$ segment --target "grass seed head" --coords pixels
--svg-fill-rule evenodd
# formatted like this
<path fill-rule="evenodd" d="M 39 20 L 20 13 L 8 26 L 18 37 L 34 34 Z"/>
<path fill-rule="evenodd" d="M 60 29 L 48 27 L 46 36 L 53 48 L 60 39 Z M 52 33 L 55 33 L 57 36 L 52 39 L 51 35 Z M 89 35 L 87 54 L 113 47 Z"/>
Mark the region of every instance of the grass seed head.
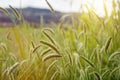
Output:
<path fill-rule="evenodd" d="M 33 53 L 39 48 L 40 48 L 41 45 L 39 45 L 35 47 L 32 52 Z"/>
<path fill-rule="evenodd" d="M 53 38 L 49 35 L 48 36 L 48 32 L 47 34 L 44 30 L 43 32 L 44 34 L 54 45 L 55 43 L 55 42 Z"/>
<path fill-rule="evenodd" d="M 45 0 L 47 4 L 50 8 L 53 13 L 54 11 L 54 10 L 50 3 L 46 0 Z"/>
<path fill-rule="evenodd" d="M 94 64 L 91 62 L 86 58 L 82 56 L 80 56 L 83 60 L 87 62 L 88 64 L 94 68 L 95 68 Z"/>
<path fill-rule="evenodd" d="M 12 10 L 16 16 L 18 20 L 21 20 L 21 17 L 18 11 L 10 5 L 9 6 Z"/>
<path fill-rule="evenodd" d="M 43 56 L 51 51 L 51 48 L 49 48 L 45 50 L 41 53 L 41 56 Z"/>
<path fill-rule="evenodd" d="M 9 75 L 16 69 L 19 64 L 17 61 L 15 64 L 8 69 L 7 75 Z"/>
<path fill-rule="evenodd" d="M 105 47 L 105 52 L 107 53 L 109 47 L 112 40 L 112 37 L 109 37 L 108 40 L 107 39 L 104 49 Z"/>
<path fill-rule="evenodd" d="M 9 13 L 7 9 L 0 7 L 0 11 L 4 12 L 6 15 L 9 15 Z"/>
<path fill-rule="evenodd" d="M 50 47 L 51 48 L 55 51 L 56 51 L 56 53 L 60 54 L 60 53 L 56 47 L 50 43 L 44 41 L 40 41 L 40 43 Z"/>
<path fill-rule="evenodd" d="M 50 54 L 45 57 L 43 59 L 44 62 L 50 59 L 55 58 L 59 58 L 63 56 L 56 54 Z"/>
<path fill-rule="evenodd" d="M 35 45 L 33 41 L 31 41 L 32 47 L 35 48 Z"/>

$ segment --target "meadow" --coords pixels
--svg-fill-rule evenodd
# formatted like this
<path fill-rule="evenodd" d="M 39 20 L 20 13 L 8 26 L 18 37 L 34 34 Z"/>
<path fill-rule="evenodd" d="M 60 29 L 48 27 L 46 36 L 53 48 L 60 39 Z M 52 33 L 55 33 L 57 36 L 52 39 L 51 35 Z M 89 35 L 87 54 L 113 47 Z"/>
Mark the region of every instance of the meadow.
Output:
<path fill-rule="evenodd" d="M 0 28 L 0 80 L 120 80 L 120 25 L 120 9 L 116 10 L 116 7 L 114 2 L 113 5 L 113 10 L 110 16 L 109 17 L 105 6 L 105 12 L 106 14 L 104 18 L 99 17 L 93 10 L 89 9 L 88 8 L 88 13 L 82 12 L 80 15 L 74 14 L 71 17 L 71 24 L 68 23 L 70 22 L 64 22 L 65 15 L 62 19 L 61 17 L 61 22 L 57 24 L 54 24 L 52 28 L 47 27 L 43 23 L 40 28 L 35 28 L 28 23 L 24 22 L 19 24 L 16 24 L 14 19 L 11 17 L 12 20 L 14 25 L 10 28 Z M 18 20 L 18 21 L 22 20 L 18 12 L 11 6 L 10 6 Z M 8 13 L 6 9 L 1 8 L 2 11 L 9 15 L 9 11 Z M 120 4 L 115 3 L 119 6 L 120 8 Z"/>

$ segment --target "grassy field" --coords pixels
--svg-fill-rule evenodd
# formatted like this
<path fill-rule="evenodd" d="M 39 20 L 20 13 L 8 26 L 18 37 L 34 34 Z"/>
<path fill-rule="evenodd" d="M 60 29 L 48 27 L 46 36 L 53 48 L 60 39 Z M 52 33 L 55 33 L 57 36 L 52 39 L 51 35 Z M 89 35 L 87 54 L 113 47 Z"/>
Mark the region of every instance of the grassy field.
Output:
<path fill-rule="evenodd" d="M 33 28 L 28 24 L 26 23 L 18 25 L 15 24 L 15 26 L 11 28 L 0 28 L 0 80 L 120 80 L 120 21 L 120 16 L 119 9 L 116 13 L 114 9 L 110 17 L 108 17 L 106 12 L 106 16 L 103 18 L 101 18 L 93 12 L 94 11 L 89 10 L 89 13 L 81 13 L 81 15 L 77 15 L 71 17 L 71 24 L 66 23 L 62 22 L 58 24 L 55 24 L 53 28 L 50 28 L 46 26 L 42 26 L 41 28 Z"/>

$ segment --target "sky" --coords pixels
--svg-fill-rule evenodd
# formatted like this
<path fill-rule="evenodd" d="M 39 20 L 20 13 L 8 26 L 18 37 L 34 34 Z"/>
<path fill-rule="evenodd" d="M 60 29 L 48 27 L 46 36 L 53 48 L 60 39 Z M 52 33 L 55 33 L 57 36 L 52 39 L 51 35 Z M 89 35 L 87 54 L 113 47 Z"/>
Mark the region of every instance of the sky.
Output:
<path fill-rule="evenodd" d="M 105 2 L 107 6 L 108 11 L 109 15 L 112 10 L 112 5 L 111 0 L 48 0 L 48 1 L 52 6 L 54 9 L 62 12 L 80 12 L 81 10 L 80 6 L 83 5 L 87 4 L 88 5 L 94 7 L 95 10 L 98 15 L 103 16 L 104 16 L 104 14 L 103 1 L 107 1 Z M 32 7 L 41 8 L 45 8 L 50 9 L 48 5 L 46 4 L 45 0 L 0 0 L 0 7 L 9 7 L 9 5 L 14 6 L 12 7 L 16 7 L 18 8 L 22 6 L 23 7 Z M 85 8 L 84 9 L 85 11 Z"/>

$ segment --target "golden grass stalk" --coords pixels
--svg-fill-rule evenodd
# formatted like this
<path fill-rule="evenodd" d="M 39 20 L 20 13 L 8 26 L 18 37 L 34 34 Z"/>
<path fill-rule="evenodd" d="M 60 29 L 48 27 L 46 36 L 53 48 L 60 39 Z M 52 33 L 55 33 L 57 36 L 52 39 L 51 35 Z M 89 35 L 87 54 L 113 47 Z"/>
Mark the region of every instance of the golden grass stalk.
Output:
<path fill-rule="evenodd" d="M 94 64 L 91 62 L 86 58 L 82 56 L 80 56 L 83 60 L 87 62 L 88 64 L 94 68 L 95 68 Z"/>
<path fill-rule="evenodd" d="M 17 31 L 16 32 L 16 28 L 11 28 L 13 29 L 13 33 L 18 44 L 20 52 L 21 57 L 24 58 L 25 58 L 25 55 L 23 46 L 19 35 Z"/>
<path fill-rule="evenodd" d="M 57 48 L 53 45 L 49 43 L 44 41 L 40 41 L 40 43 L 50 47 L 51 48 L 55 51 L 56 51 L 56 53 L 60 54 Z"/>
<path fill-rule="evenodd" d="M 50 59 L 55 58 L 59 58 L 63 56 L 56 54 L 51 54 L 43 58 L 43 60 L 44 62 Z"/>
<path fill-rule="evenodd" d="M 42 52 L 41 51 L 41 56 L 43 56 L 52 50 L 50 49 L 52 48 L 49 48 L 47 49 Z"/>
<path fill-rule="evenodd" d="M 111 38 L 110 36 L 106 42 L 105 47 L 105 52 L 107 53 L 109 47 L 112 40 L 112 36 Z"/>
<path fill-rule="evenodd" d="M 44 35 L 54 44 L 55 44 L 55 42 L 50 35 L 49 35 L 44 31 L 43 30 Z"/>

